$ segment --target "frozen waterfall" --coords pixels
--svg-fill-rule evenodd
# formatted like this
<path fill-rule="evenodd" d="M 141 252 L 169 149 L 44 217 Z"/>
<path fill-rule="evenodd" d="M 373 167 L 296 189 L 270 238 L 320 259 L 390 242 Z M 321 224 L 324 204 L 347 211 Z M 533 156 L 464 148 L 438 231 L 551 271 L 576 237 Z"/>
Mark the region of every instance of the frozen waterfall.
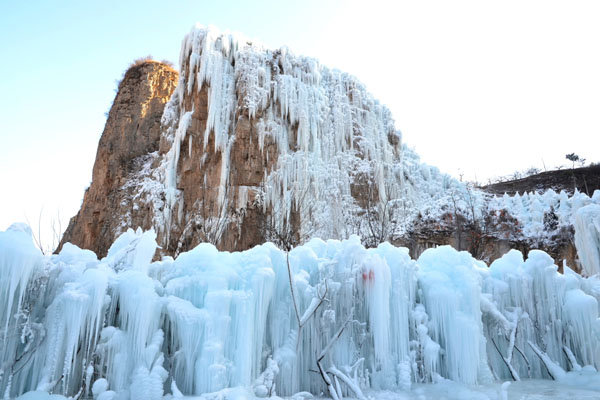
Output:
<path fill-rule="evenodd" d="M 92 252 L 66 244 L 60 254 L 45 258 L 35 247 L 25 226 L 15 225 L 0 234 L 0 385 L 0 392 L 10 398 L 34 390 L 102 399 L 159 399 L 168 393 L 194 395 L 223 390 L 243 390 L 251 396 L 291 395 L 298 392 L 327 393 L 325 382 L 318 371 L 318 360 L 340 394 L 355 396 L 363 389 L 407 390 L 411 385 L 448 379 L 466 384 L 533 378 L 573 379 L 572 373 L 598 383 L 600 362 L 599 275 L 583 277 L 567 268 L 562 275 L 548 254 L 533 250 L 525 257 L 515 249 L 489 266 L 447 246 L 425 251 L 417 261 L 410 259 L 407 250 L 385 243 L 374 249 L 365 249 L 357 236 L 344 241 L 314 239 L 287 254 L 268 243 L 240 253 L 218 252 L 214 246 L 204 243 L 175 259 L 168 257 L 151 263 L 156 248 L 155 233 L 130 230 L 117 239 L 106 258 L 99 261 Z M 598 246 L 597 240 L 579 239 L 578 246 Z M 599 247 L 584 252 L 592 258 Z"/>

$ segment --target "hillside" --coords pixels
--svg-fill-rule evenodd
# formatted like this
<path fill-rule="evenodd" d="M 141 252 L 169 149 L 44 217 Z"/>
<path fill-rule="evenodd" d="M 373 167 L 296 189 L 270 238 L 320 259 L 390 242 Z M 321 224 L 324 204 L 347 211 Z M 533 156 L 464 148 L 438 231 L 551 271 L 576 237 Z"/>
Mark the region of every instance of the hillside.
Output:
<path fill-rule="evenodd" d="M 557 192 L 564 191 L 571 193 L 576 189 L 580 192 L 585 193 L 591 196 L 595 190 L 600 190 L 600 164 L 591 166 L 572 169 L 566 169 L 543 172 L 522 179 L 506 181 L 484 186 L 480 188 L 487 192 L 499 195 L 507 194 L 512 195 L 519 193 L 544 191 L 552 189 Z"/>

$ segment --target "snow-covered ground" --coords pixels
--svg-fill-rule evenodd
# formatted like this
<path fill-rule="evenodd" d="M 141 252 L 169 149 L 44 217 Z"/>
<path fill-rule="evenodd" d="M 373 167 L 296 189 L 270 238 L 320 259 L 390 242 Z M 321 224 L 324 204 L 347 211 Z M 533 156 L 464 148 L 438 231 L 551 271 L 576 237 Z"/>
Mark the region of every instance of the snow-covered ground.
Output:
<path fill-rule="evenodd" d="M 515 380 L 506 391 L 507 398 L 548 398 L 600 396 L 600 364 L 599 275 L 583 277 L 566 268 L 562 275 L 550 257 L 541 251 L 531 251 L 526 257 L 514 250 L 489 266 L 447 246 L 425 251 L 418 260 L 410 259 L 407 250 L 385 243 L 374 249 L 365 249 L 356 236 L 344 241 L 314 239 L 287 254 L 268 243 L 240 253 L 219 252 L 211 245 L 205 243 L 175 259 L 167 257 L 151 263 L 156 247 L 154 232 L 129 231 L 117 239 L 106 258 L 99 261 L 93 253 L 67 244 L 59 255 L 44 257 L 34 246 L 26 226 L 16 225 L 0 235 L 0 326 L 0 390 L 10 398 L 32 390 L 109 399 L 159 399 L 170 396 L 212 394 L 204 398 L 288 397 L 303 391 L 327 397 L 384 398 L 503 398 L 500 383 Z M 597 217 L 593 203 L 586 211 Z M 583 246 L 596 245 L 597 241 L 587 240 Z"/>

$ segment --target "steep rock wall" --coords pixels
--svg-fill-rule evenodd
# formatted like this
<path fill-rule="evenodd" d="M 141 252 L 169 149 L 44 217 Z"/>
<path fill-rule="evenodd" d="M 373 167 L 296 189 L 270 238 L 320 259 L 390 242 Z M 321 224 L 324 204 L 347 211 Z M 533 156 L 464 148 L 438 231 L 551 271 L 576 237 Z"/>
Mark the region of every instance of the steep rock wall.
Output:
<path fill-rule="evenodd" d="M 176 86 L 178 73 L 167 65 L 152 61 L 146 61 L 128 69 L 119 85 L 118 92 L 109 113 L 106 125 L 99 142 L 96 158 L 93 169 L 91 186 L 86 190 L 80 211 L 71 220 L 63 236 L 59 249 L 68 241 L 83 248 L 92 249 L 100 255 L 105 255 L 115 238 L 114 233 L 120 229 L 121 219 L 117 216 L 125 213 L 126 199 L 121 190 L 131 172 L 137 168 L 136 158 L 158 150 L 160 141 L 160 122 L 165 103 L 169 100 Z M 142 217 L 134 222 L 147 229 L 151 228 L 151 219 Z"/>
<path fill-rule="evenodd" d="M 375 214 L 376 205 L 401 197 L 403 186 L 400 134 L 395 128 L 389 110 L 377 102 L 353 76 L 321 66 L 315 59 L 294 56 L 285 48 L 271 51 L 229 34 L 222 34 L 213 29 L 195 28 L 184 39 L 180 59 L 180 76 L 175 90 L 175 72 L 157 63 L 149 63 L 128 71 L 120 87 L 100 142 L 91 185 L 80 211 L 72 220 L 63 239 L 105 255 L 112 241 L 129 227 L 155 228 L 162 254 L 175 255 L 202 242 L 211 242 L 223 250 L 243 250 L 268 240 L 283 246 L 295 245 L 314 235 L 330 238 L 344 238 L 354 233 L 370 236 L 368 222 L 384 216 Z M 364 212 L 366 207 L 373 207 L 373 213 Z"/>

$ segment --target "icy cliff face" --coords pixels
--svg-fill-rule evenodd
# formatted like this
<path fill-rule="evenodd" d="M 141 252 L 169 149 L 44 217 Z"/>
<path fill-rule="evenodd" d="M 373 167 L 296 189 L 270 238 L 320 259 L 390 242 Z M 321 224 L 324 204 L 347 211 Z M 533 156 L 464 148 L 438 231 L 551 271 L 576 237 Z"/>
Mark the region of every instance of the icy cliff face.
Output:
<path fill-rule="evenodd" d="M 400 137 L 388 110 L 374 99 L 356 79 L 346 74 L 322 66 L 314 59 L 295 56 L 284 48 L 274 51 L 264 49 L 243 39 L 211 29 L 199 28 L 191 31 L 183 41 L 180 63 L 181 74 L 178 86 L 163 114 L 163 144 L 158 169 L 139 186 L 140 197 L 155 205 L 155 198 L 165 198 L 161 208 L 154 208 L 154 222 L 162 242 L 171 249 L 179 249 L 187 242 L 209 241 L 223 248 L 244 248 L 278 236 L 295 236 L 294 241 L 304 240 L 316 232 L 322 237 L 342 238 L 363 228 L 357 217 L 367 201 L 378 203 L 399 198 L 404 180 L 400 163 Z M 250 242 L 240 234 L 250 213 L 254 218 L 254 239 Z M 160 185 L 146 184 L 153 179 Z"/>
<path fill-rule="evenodd" d="M 197 27 L 186 36 L 182 45 L 177 88 L 173 91 L 174 74 L 166 74 L 144 67 L 147 73 L 139 82 L 133 78 L 136 66 L 126 73 L 108 120 L 94 168 L 94 178 L 81 211 L 68 229 L 64 243 L 71 241 L 105 254 L 111 242 L 129 227 L 155 228 L 164 254 L 175 255 L 201 242 L 210 242 L 226 250 L 246 249 L 269 240 L 299 243 L 314 235 L 330 238 L 346 238 L 355 233 L 372 237 L 373 244 L 391 233 L 390 228 L 371 229 L 373 220 L 382 220 L 385 212 L 400 221 L 399 198 L 406 198 L 401 162 L 400 132 L 396 131 L 389 110 L 377 102 L 354 77 L 322 66 L 314 59 L 294 55 L 285 48 L 268 50 L 243 38 L 209 28 Z M 121 148 L 123 137 L 135 137 L 136 147 L 146 147 L 145 153 Z M 161 109 L 160 143 L 156 139 L 156 114 Z M 107 165 L 122 165 L 117 174 L 105 171 Z M 137 132 L 152 130 L 146 139 Z M 154 122 L 149 126 L 135 122 L 145 120 Z M 165 106 L 163 100 L 166 93 L 171 97 Z M 393 213 L 386 209 L 393 202 Z M 147 112 L 147 104 L 156 105 Z"/>
<path fill-rule="evenodd" d="M 447 244 L 491 262 L 515 246 L 524 252 L 541 247 L 560 262 L 564 259 L 574 267 L 577 254 L 573 245 L 573 213 L 590 199 L 578 193 L 572 196 L 563 193 L 527 194 L 494 198 L 422 163 L 414 151 L 401 144 L 401 138 L 387 109 L 376 101 L 354 77 L 320 65 L 316 59 L 292 55 L 286 48 L 271 51 L 245 39 L 210 28 L 195 27 L 182 42 L 179 74 L 161 63 L 149 62 L 128 69 L 121 84 L 99 145 L 92 181 L 81 209 L 68 226 L 62 244 L 70 242 L 105 256 L 112 242 L 130 227 L 156 230 L 160 255 L 174 256 L 207 241 L 222 250 L 245 250 L 269 240 L 281 248 L 304 243 L 312 237 L 345 239 L 356 233 L 369 248 L 386 240 L 409 247 L 414 258 L 427 248 Z"/>
<path fill-rule="evenodd" d="M 68 242 L 74 243 L 83 248 L 92 249 L 103 257 L 116 238 L 115 231 L 122 229 L 121 222 L 127 222 L 149 229 L 152 219 L 149 213 L 136 212 L 134 220 L 127 221 L 126 216 L 132 214 L 135 193 L 128 189 L 126 184 L 130 179 L 131 172 L 139 168 L 140 158 L 145 159 L 159 148 L 161 132 L 160 120 L 166 103 L 170 98 L 176 86 L 178 73 L 169 66 L 155 61 L 146 61 L 128 68 L 121 81 L 100 140 L 92 173 L 92 183 L 83 195 L 83 202 L 78 214 L 71 219 L 60 246 Z"/>
<path fill-rule="evenodd" d="M 220 252 L 211 244 L 202 244 L 178 257 L 150 263 L 156 248 L 155 232 L 127 231 L 111 247 L 107 256 L 99 261 L 93 253 L 66 243 L 60 254 L 44 258 L 35 248 L 27 230 L 18 225 L 0 234 L 0 304 L 7 305 L 0 310 L 0 388 L 9 398 L 34 389 L 69 395 L 94 393 L 97 398 L 159 399 L 166 393 L 198 394 L 238 388 L 249 396 L 290 395 L 299 391 L 346 393 L 361 399 L 364 388 L 406 390 L 414 383 L 439 382 L 442 377 L 463 383 L 484 383 L 499 379 L 552 378 L 566 382 L 575 377 L 592 388 L 600 362 L 600 324 L 599 313 L 600 285 L 597 274 L 586 279 L 567 268 L 562 275 L 548 254 L 532 250 L 526 259 L 515 250 L 488 266 L 448 246 L 426 250 L 418 260 L 412 260 L 405 249 L 386 244 L 366 250 L 356 235 L 344 241 L 314 239 L 287 254 L 268 243 L 241 253 Z M 596 241 L 581 241 L 588 255 L 598 250 Z M 323 370 L 333 386 L 328 386 L 318 371 Z M 586 211 L 597 217 L 597 210 L 590 206 Z"/>

